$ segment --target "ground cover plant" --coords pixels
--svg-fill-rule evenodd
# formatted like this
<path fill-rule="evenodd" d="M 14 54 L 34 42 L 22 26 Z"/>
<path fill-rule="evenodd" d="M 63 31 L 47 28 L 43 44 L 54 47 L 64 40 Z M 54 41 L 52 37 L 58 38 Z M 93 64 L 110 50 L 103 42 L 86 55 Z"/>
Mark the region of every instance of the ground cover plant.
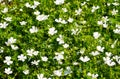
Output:
<path fill-rule="evenodd" d="M 0 79 L 120 79 L 120 21 L 120 0 L 0 0 Z"/>

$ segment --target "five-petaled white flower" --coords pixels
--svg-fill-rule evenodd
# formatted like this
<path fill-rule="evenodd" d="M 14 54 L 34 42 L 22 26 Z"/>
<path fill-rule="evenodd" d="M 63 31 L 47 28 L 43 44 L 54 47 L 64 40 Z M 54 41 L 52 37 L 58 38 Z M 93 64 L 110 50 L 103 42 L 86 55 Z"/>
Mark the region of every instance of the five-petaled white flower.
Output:
<path fill-rule="evenodd" d="M 41 57 L 42 61 L 46 61 L 44 62 L 48 61 L 48 58 L 46 56 L 43 56 Z"/>
<path fill-rule="evenodd" d="M 2 23 L 0 23 L 0 28 L 1 28 L 5 29 L 8 25 L 8 23 L 4 22 Z"/>
<path fill-rule="evenodd" d="M 10 65 L 14 62 L 12 60 L 11 62 L 11 57 L 10 56 L 6 56 L 4 61 L 2 61 L 8 65 Z"/>
<path fill-rule="evenodd" d="M 40 60 L 35 60 L 31 62 L 32 65 L 36 65 L 37 66 L 39 64 Z"/>
<path fill-rule="evenodd" d="M 9 46 L 13 44 L 14 43 L 16 43 L 16 39 L 15 39 L 12 37 L 10 37 L 7 42 L 4 43 L 8 46 Z"/>
<path fill-rule="evenodd" d="M 13 70 L 12 72 L 11 68 L 5 68 L 5 71 L 4 72 L 9 75 L 10 74 L 12 74 Z"/>
<path fill-rule="evenodd" d="M 25 70 L 22 72 L 26 75 L 29 74 L 29 70 Z"/>
<path fill-rule="evenodd" d="M 90 60 L 91 59 L 87 56 L 82 57 L 82 55 L 79 59 L 84 62 L 86 62 Z"/>
<path fill-rule="evenodd" d="M 34 26 L 31 26 L 33 27 L 29 30 L 30 32 L 31 33 L 37 33 L 38 32 L 38 28 Z"/>
<path fill-rule="evenodd" d="M 23 62 L 28 58 L 22 54 L 20 55 L 18 55 L 18 60 Z"/>
<path fill-rule="evenodd" d="M 97 39 L 99 38 L 101 34 L 98 32 L 94 32 L 93 35 L 94 38 Z"/>
<path fill-rule="evenodd" d="M 62 76 L 62 70 L 64 69 L 59 69 L 61 70 L 54 70 L 53 72 L 55 76 L 60 76 L 58 77 Z"/>
<path fill-rule="evenodd" d="M 99 46 L 96 47 L 98 51 L 103 52 L 104 52 L 104 49 L 106 48 Z"/>
<path fill-rule="evenodd" d="M 20 25 L 26 25 L 28 23 L 26 21 L 22 21 L 21 20 Z"/>
<path fill-rule="evenodd" d="M 55 27 L 51 27 L 53 28 L 49 28 L 48 34 L 53 35 L 58 32 L 57 31 L 56 29 L 55 31 Z"/>

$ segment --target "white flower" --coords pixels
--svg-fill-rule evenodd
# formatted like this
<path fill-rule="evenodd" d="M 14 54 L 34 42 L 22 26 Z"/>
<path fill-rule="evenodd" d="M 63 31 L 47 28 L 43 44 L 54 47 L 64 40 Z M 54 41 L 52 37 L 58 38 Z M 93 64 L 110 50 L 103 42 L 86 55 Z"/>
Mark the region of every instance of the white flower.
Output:
<path fill-rule="evenodd" d="M 7 17 L 3 19 L 7 20 L 5 21 L 12 21 L 12 17 Z"/>
<path fill-rule="evenodd" d="M 72 73 L 72 71 L 70 67 L 68 66 L 67 65 L 65 72 L 64 70 L 64 75 L 68 75 L 68 74 Z"/>
<path fill-rule="evenodd" d="M 47 20 L 49 16 L 50 15 L 46 15 L 42 14 L 43 15 L 37 15 L 36 19 L 39 21 Z"/>
<path fill-rule="evenodd" d="M 77 35 L 79 33 L 78 29 L 74 29 L 70 30 L 72 31 L 71 35 Z"/>
<path fill-rule="evenodd" d="M 110 52 L 105 52 L 105 54 L 108 58 L 109 57 L 113 54 Z"/>
<path fill-rule="evenodd" d="M 100 54 L 98 51 L 93 52 L 95 51 L 91 52 L 91 55 L 96 56 Z"/>
<path fill-rule="evenodd" d="M 79 51 L 80 54 L 84 54 L 85 50 L 85 48 L 80 49 L 80 53 Z"/>
<path fill-rule="evenodd" d="M 113 14 L 111 15 L 116 15 L 118 12 L 118 10 L 113 9 L 111 13 Z"/>
<path fill-rule="evenodd" d="M 16 43 L 16 39 L 15 39 L 12 37 L 10 37 L 7 42 L 4 43 L 8 46 L 9 46 L 13 44 L 14 43 Z"/>
<path fill-rule="evenodd" d="M 113 32 L 117 34 L 120 34 L 120 29 L 114 29 Z"/>
<path fill-rule="evenodd" d="M 27 8 L 32 6 L 27 2 L 25 5 Z"/>
<path fill-rule="evenodd" d="M 16 50 L 20 47 L 13 45 L 11 45 L 11 48 L 14 50 Z"/>
<path fill-rule="evenodd" d="M 30 63 L 33 65 L 38 65 L 40 61 L 41 60 L 35 60 Z"/>
<path fill-rule="evenodd" d="M 68 11 L 67 8 L 62 8 L 63 11 L 66 12 Z"/>
<path fill-rule="evenodd" d="M 103 57 L 103 59 L 106 65 L 107 64 L 109 66 L 113 66 L 117 64 L 111 60 L 110 57 Z"/>
<path fill-rule="evenodd" d="M 117 55 L 112 58 L 115 59 L 118 64 L 120 64 L 120 56 L 117 56 Z"/>
<path fill-rule="evenodd" d="M 99 25 L 103 25 L 103 22 L 101 21 L 97 21 L 98 26 Z"/>
<path fill-rule="evenodd" d="M 61 70 L 55 70 L 53 71 L 54 75 L 59 76 L 59 77 L 62 76 L 62 70 L 64 69 L 59 69 Z"/>
<path fill-rule="evenodd" d="M 36 51 L 33 49 L 29 49 L 31 50 L 27 50 L 27 55 L 31 56 L 35 55 L 33 56 L 37 56 L 39 52 L 40 51 Z"/>
<path fill-rule="evenodd" d="M 10 74 L 12 74 L 12 72 L 11 68 L 5 68 L 5 71 L 4 72 L 9 75 Z"/>
<path fill-rule="evenodd" d="M 34 50 L 33 55 L 37 56 L 39 52 L 40 51 L 35 51 Z"/>
<path fill-rule="evenodd" d="M 94 32 L 93 35 L 94 38 L 97 39 L 102 35 L 98 32 Z"/>
<path fill-rule="evenodd" d="M 63 20 L 60 22 L 63 24 L 67 24 L 67 21 Z"/>
<path fill-rule="evenodd" d="M 88 76 L 92 76 L 92 75 L 89 71 L 87 74 Z"/>
<path fill-rule="evenodd" d="M 10 65 L 14 62 L 12 60 L 11 62 L 11 57 L 10 56 L 6 56 L 4 61 L 2 61 L 8 65 Z"/>
<path fill-rule="evenodd" d="M 29 70 L 25 70 L 22 72 L 26 75 L 29 74 Z"/>
<path fill-rule="evenodd" d="M 31 26 L 33 27 L 29 30 L 30 32 L 31 33 L 37 33 L 38 32 L 38 28 L 34 26 Z"/>
<path fill-rule="evenodd" d="M 113 30 L 114 33 L 119 34 L 120 34 L 120 25 L 116 24 L 116 29 Z"/>
<path fill-rule="evenodd" d="M 70 45 L 65 43 L 63 46 L 64 48 L 68 48 L 69 46 Z"/>
<path fill-rule="evenodd" d="M 56 56 L 53 58 L 56 59 L 58 61 L 62 60 L 63 58 L 64 60 L 64 55 L 63 57 L 64 53 L 65 52 L 60 52 L 62 53 L 55 53 Z"/>
<path fill-rule="evenodd" d="M 57 0 L 53 2 L 57 5 L 60 5 L 64 3 L 64 0 Z"/>
<path fill-rule="evenodd" d="M 57 29 L 56 31 L 54 27 L 50 28 L 49 29 L 48 34 L 53 35 L 56 33 L 57 33 Z"/>
<path fill-rule="evenodd" d="M 64 24 L 67 24 L 67 21 L 66 21 L 61 18 L 57 19 L 55 19 L 55 23 L 56 22 Z"/>
<path fill-rule="evenodd" d="M 93 6 L 91 11 L 92 13 L 96 10 L 100 8 L 99 6 Z"/>
<path fill-rule="evenodd" d="M 39 15 L 41 13 L 39 11 L 35 11 L 34 13 L 35 15 Z"/>
<path fill-rule="evenodd" d="M 34 1 L 34 5 L 37 6 L 40 4 L 38 1 Z"/>
<path fill-rule="evenodd" d="M 26 25 L 28 23 L 26 21 L 22 21 L 21 20 L 20 25 Z"/>
<path fill-rule="evenodd" d="M 82 5 L 80 6 L 84 6 L 86 3 L 87 2 L 84 2 L 80 4 Z"/>
<path fill-rule="evenodd" d="M 98 51 L 103 52 L 104 52 L 104 47 L 98 46 L 96 47 Z"/>
<path fill-rule="evenodd" d="M 108 20 L 109 22 L 108 16 L 103 16 L 102 19 L 102 21 L 106 23 Z"/>
<path fill-rule="evenodd" d="M 92 78 L 95 79 L 98 77 L 98 74 L 92 74 Z"/>
<path fill-rule="evenodd" d="M 34 49 L 29 49 L 31 50 L 27 50 L 27 55 L 29 56 L 33 56 Z"/>
<path fill-rule="evenodd" d="M 23 62 L 28 58 L 22 54 L 20 55 L 18 55 L 18 60 Z"/>
<path fill-rule="evenodd" d="M 73 22 L 73 18 L 70 18 L 69 16 L 68 22 L 72 23 Z"/>
<path fill-rule="evenodd" d="M 0 12 L 4 13 L 7 13 L 8 12 L 8 8 L 7 7 L 5 8 Z"/>
<path fill-rule="evenodd" d="M 117 2 L 111 3 L 115 6 L 119 6 L 119 3 Z"/>
<path fill-rule="evenodd" d="M 48 79 L 46 78 L 45 78 L 43 74 L 37 74 L 37 78 L 40 79 Z"/>
<path fill-rule="evenodd" d="M 22 12 L 23 10 L 24 9 L 20 9 L 18 10 Z"/>
<path fill-rule="evenodd" d="M 74 15 L 80 15 L 82 11 L 82 9 L 78 8 L 80 9 L 76 10 L 75 11 L 76 14 Z"/>
<path fill-rule="evenodd" d="M 86 62 L 90 60 L 91 59 L 87 56 L 83 57 L 80 57 L 79 59 L 84 62 Z"/>
<path fill-rule="evenodd" d="M 46 56 L 43 56 L 41 57 L 42 61 L 46 61 L 44 62 L 48 61 L 48 58 Z"/>
<path fill-rule="evenodd" d="M 76 62 L 73 62 L 73 65 L 78 65 L 80 63 Z"/>
<path fill-rule="evenodd" d="M 4 22 L 2 23 L 0 23 L 0 28 L 1 28 L 5 29 L 8 25 L 8 23 Z"/>
<path fill-rule="evenodd" d="M 59 43 L 60 44 L 64 44 L 64 39 L 63 41 L 62 35 L 58 35 L 60 36 L 56 39 Z"/>
<path fill-rule="evenodd" d="M 108 24 L 104 23 L 103 22 L 103 27 L 106 28 L 108 27 Z"/>

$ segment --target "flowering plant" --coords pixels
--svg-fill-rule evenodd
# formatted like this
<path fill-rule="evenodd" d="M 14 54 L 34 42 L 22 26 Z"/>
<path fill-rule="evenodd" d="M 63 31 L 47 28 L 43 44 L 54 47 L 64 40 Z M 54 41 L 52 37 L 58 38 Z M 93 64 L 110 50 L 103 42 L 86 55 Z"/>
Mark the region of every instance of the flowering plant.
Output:
<path fill-rule="evenodd" d="M 0 79 L 119 79 L 120 75 L 119 70 L 120 72 L 120 0 L 0 0 Z"/>

